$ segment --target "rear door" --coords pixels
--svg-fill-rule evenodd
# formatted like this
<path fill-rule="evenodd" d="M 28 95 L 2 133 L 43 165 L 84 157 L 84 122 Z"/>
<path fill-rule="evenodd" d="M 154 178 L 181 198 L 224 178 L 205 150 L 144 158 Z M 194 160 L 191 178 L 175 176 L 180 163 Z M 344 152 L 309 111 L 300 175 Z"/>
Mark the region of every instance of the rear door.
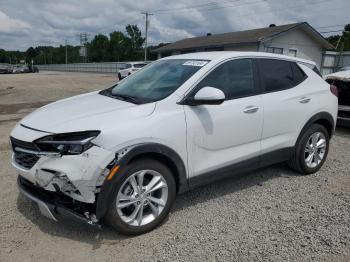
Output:
<path fill-rule="evenodd" d="M 262 100 L 258 92 L 256 84 L 254 80 L 255 70 L 254 64 L 252 59 L 238 59 L 225 62 L 218 66 L 203 79 L 199 83 L 191 93 L 193 95 L 199 90 L 204 87 L 209 86 L 217 88 L 221 90 L 225 93 L 226 99 L 221 105 L 184 106 L 185 110 L 187 126 L 187 139 L 189 158 L 190 178 L 199 177 L 199 179 L 191 179 L 192 185 L 213 179 L 220 174 L 210 174 L 210 171 L 215 171 L 221 168 L 225 168 L 251 159 L 250 165 L 257 165 L 260 152 L 260 142 L 263 120 L 263 109 Z M 201 179 L 201 174 L 206 174 L 208 177 Z"/>
<path fill-rule="evenodd" d="M 262 148 L 262 154 L 275 151 L 279 152 L 278 157 L 284 158 L 283 153 L 288 154 L 295 143 L 300 131 L 315 108 L 318 108 L 316 99 L 313 96 L 314 90 L 307 76 L 296 62 L 273 59 L 258 58 L 257 60 L 262 91 L 262 96 L 264 108 L 264 121 L 261 144 Z"/>

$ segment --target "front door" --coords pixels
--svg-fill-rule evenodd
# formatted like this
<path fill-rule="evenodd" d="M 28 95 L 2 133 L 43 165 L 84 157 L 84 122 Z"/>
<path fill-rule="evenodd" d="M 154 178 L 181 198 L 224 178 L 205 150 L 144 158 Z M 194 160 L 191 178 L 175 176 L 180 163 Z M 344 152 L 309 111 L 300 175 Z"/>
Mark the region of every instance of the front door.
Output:
<path fill-rule="evenodd" d="M 218 88 L 224 92 L 226 99 L 221 105 L 213 105 L 185 106 L 185 110 L 187 126 L 187 138 L 190 174 L 190 180 L 200 182 L 201 174 L 205 174 L 210 176 L 216 176 L 215 172 L 210 172 L 223 168 L 223 169 L 252 159 L 251 165 L 257 165 L 260 153 L 260 140 L 262 131 L 263 117 L 263 106 L 261 97 L 258 93 L 254 78 L 254 67 L 252 59 L 237 59 L 225 62 L 218 66 L 207 75 L 194 89 L 189 95 L 193 95 L 200 89 L 207 86 Z"/>

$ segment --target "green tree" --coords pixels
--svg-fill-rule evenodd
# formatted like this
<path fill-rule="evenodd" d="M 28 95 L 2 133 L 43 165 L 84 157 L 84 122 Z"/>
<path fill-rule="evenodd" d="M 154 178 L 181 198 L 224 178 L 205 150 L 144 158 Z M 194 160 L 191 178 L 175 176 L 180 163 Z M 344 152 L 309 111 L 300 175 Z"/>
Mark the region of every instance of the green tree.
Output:
<path fill-rule="evenodd" d="M 90 61 L 97 62 L 105 62 L 110 61 L 110 56 L 109 52 L 110 48 L 110 45 L 108 37 L 102 34 L 97 34 L 94 38 L 88 45 L 88 53 Z"/>
<path fill-rule="evenodd" d="M 122 32 L 118 31 L 113 31 L 115 32 L 110 33 L 110 49 L 111 61 L 125 61 L 127 58 L 127 47 L 129 42 L 128 40 Z"/>
<path fill-rule="evenodd" d="M 347 24 L 344 28 L 344 30 L 341 35 L 333 35 L 328 37 L 327 40 L 335 47 L 337 47 L 337 51 L 350 51 L 350 24 Z"/>
<path fill-rule="evenodd" d="M 128 42 L 130 43 L 129 47 L 127 51 L 129 60 L 140 60 L 142 57 L 142 46 L 145 40 L 142 36 L 141 30 L 136 26 L 138 25 L 132 25 L 128 24 L 126 27 L 126 31 L 128 36 Z"/>
<path fill-rule="evenodd" d="M 35 48 L 31 47 L 27 49 L 26 54 L 26 59 L 27 63 L 31 63 L 32 60 L 35 60 L 35 57 L 39 54 L 37 50 Z"/>

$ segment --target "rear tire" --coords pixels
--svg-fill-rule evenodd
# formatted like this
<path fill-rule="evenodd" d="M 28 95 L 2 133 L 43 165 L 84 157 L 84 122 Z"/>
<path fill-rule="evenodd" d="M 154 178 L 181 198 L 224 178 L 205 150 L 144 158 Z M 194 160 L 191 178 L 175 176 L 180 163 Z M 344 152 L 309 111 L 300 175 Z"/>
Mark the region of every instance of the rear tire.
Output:
<path fill-rule="evenodd" d="M 152 159 L 142 159 L 131 162 L 122 171 L 118 173 L 118 177 L 114 187 L 106 217 L 106 221 L 120 233 L 126 235 L 138 235 L 150 231 L 156 227 L 166 218 L 175 199 L 176 195 L 176 184 L 172 173 L 164 164 Z M 155 188 L 159 188 L 152 191 Z"/>
<path fill-rule="evenodd" d="M 121 74 L 119 72 L 118 74 L 118 79 L 121 80 L 122 80 Z"/>
<path fill-rule="evenodd" d="M 291 168 L 302 175 L 306 175 L 314 173 L 318 171 L 323 165 L 328 155 L 329 143 L 330 138 L 327 129 L 323 126 L 318 124 L 314 124 L 302 133 L 297 142 L 295 148 L 293 156 L 288 163 Z"/>

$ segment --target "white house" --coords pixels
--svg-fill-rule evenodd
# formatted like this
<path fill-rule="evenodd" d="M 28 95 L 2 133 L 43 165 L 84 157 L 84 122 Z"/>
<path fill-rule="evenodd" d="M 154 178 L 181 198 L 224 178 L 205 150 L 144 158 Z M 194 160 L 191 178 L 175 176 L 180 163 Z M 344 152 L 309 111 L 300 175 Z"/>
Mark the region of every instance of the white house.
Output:
<path fill-rule="evenodd" d="M 319 69 L 321 65 L 323 53 L 327 50 L 333 50 L 334 48 L 325 38 L 310 25 L 306 22 L 297 23 L 278 26 L 272 25 L 266 28 L 255 29 L 221 34 L 209 34 L 205 36 L 184 39 L 164 46 L 152 51 L 158 54 L 158 58 L 171 55 L 193 52 L 212 51 L 260 51 L 283 54 L 311 60 L 317 63 Z"/>

